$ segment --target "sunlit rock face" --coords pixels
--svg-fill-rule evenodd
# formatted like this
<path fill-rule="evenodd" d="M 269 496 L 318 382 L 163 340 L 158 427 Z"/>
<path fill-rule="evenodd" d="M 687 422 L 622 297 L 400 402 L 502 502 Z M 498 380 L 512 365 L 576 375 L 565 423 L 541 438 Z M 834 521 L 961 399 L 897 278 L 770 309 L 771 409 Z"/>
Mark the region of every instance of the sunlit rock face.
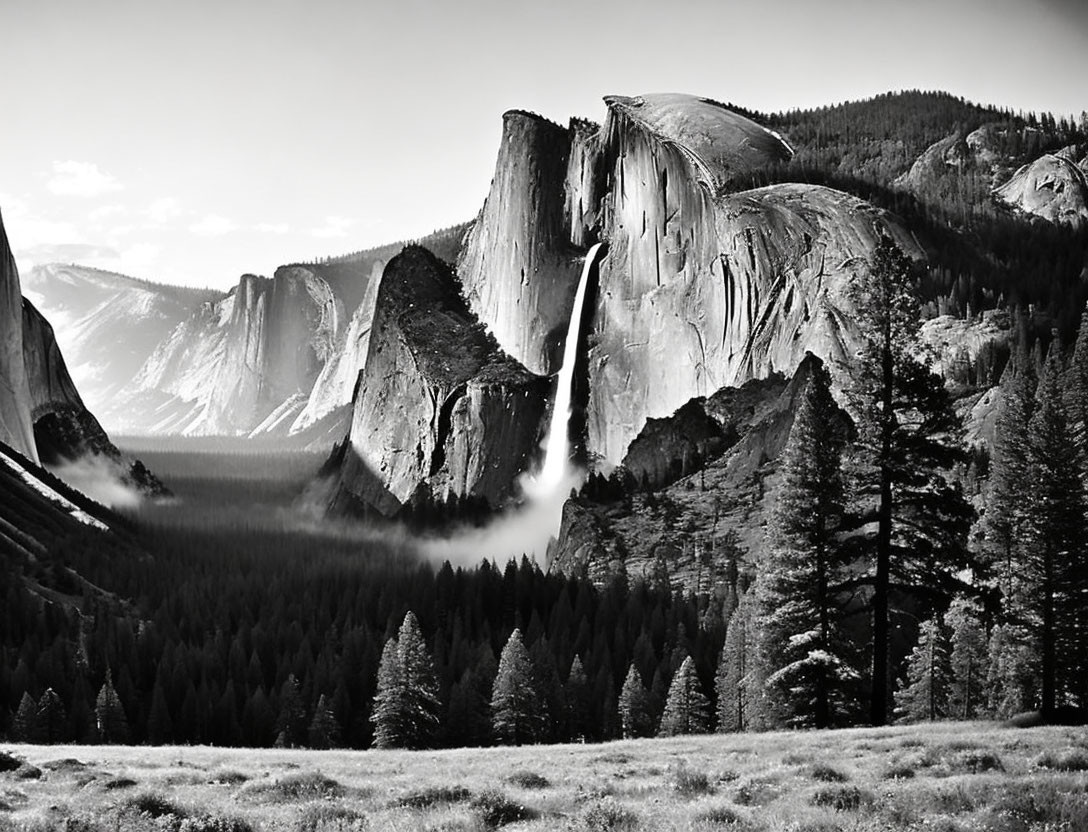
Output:
<path fill-rule="evenodd" d="M 341 467 L 336 503 L 355 502 L 391 517 L 421 489 L 432 499 L 473 496 L 497 505 L 513 493 L 517 476 L 528 469 L 539 443 L 549 383 L 506 355 L 468 307 L 454 272 L 422 247 L 409 247 L 387 264 L 378 292 L 365 368 L 356 392 L 348 449 Z"/>
<path fill-rule="evenodd" d="M 926 149 L 915 161 L 907 172 L 896 180 L 895 184 L 913 191 L 920 191 L 947 176 L 950 171 L 960 172 L 976 158 L 976 146 L 982 154 L 984 146 L 981 136 L 976 130 L 966 138 L 959 134 L 950 136 L 938 141 Z M 975 144 L 970 143 L 971 137 L 975 137 Z"/>
<path fill-rule="evenodd" d="M 333 354 L 345 320 L 344 307 L 327 282 L 306 267 L 280 267 L 272 279 L 247 274 L 223 300 L 206 303 L 182 323 L 156 348 L 135 379 L 135 390 L 162 399 L 156 410 L 161 419 L 148 427 L 151 433 L 214 434 L 248 433 L 260 427 L 269 430 L 283 425 L 284 432 L 300 413 L 318 375 Z"/>
<path fill-rule="evenodd" d="M 619 463 L 648 418 L 667 417 L 688 400 L 777 371 L 791 373 L 806 351 L 833 360 L 849 350 L 853 335 L 845 294 L 887 228 L 913 256 L 922 256 L 916 242 L 881 212 L 854 197 L 822 187 L 786 183 L 737 194 L 725 194 L 731 176 L 788 158 L 789 149 L 777 136 L 715 104 L 684 96 L 647 96 L 637 99 L 607 98 L 610 110 L 604 129 L 605 154 L 611 171 L 603 234 L 611 246 L 602 267 L 589 353 L 588 452 L 607 467 Z"/>
<path fill-rule="evenodd" d="M 23 315 L 21 290 L 17 268 L 0 217 L 0 440 L 33 461 L 37 461 L 32 429 L 30 394 L 23 354 Z"/>
<path fill-rule="evenodd" d="M 71 375 L 89 408 L 96 412 L 105 424 L 128 433 L 139 432 L 154 420 L 153 405 L 143 407 L 132 382 L 163 340 L 203 304 L 223 298 L 223 292 L 159 285 L 116 273 L 74 265 L 48 264 L 33 268 L 23 279 L 23 292 L 52 324 L 61 350 L 68 357 Z"/>
<path fill-rule="evenodd" d="M 1016 209 L 1052 222 L 1080 226 L 1088 221 L 1088 176 L 1082 168 L 1065 156 L 1057 154 L 1045 154 L 1035 161 L 1020 168 L 1009 181 L 995 191 L 996 198 Z"/>
<path fill-rule="evenodd" d="M 569 131 L 539 116 L 513 110 L 503 116 L 503 133 L 491 188 L 483 208 L 468 237 L 458 268 L 468 305 L 509 355 L 537 373 L 548 373 L 557 369 L 552 353 L 566 328 L 581 266 L 581 254 L 572 246 L 569 211 L 577 212 L 578 240 L 584 241 L 592 194 L 587 194 L 580 205 L 569 205 L 566 187 L 568 175 L 577 177 L 576 188 L 583 188 L 583 175 L 567 173 L 571 161 L 572 133 L 579 137 L 575 168 L 580 171 L 589 166 L 584 175 L 587 188 L 592 175 L 591 148 L 583 127 Z"/>
<path fill-rule="evenodd" d="M 305 431 L 324 420 L 350 412 L 351 403 L 360 372 L 365 368 L 380 279 L 385 263 L 380 261 L 374 264 L 365 294 L 346 327 L 332 348 L 330 356 L 316 379 L 305 406 L 291 427 L 291 434 Z"/>

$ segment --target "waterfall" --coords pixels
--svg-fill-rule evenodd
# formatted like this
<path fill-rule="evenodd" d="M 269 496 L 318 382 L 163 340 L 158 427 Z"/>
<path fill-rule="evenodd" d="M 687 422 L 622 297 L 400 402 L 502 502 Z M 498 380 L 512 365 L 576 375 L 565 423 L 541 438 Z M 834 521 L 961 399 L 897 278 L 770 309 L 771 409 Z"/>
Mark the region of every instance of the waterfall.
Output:
<path fill-rule="evenodd" d="M 597 243 L 592 246 L 586 255 L 580 280 L 577 288 L 564 347 L 562 364 L 558 375 L 556 393 L 551 421 L 545 447 L 544 464 L 534 480 L 535 489 L 542 493 L 547 493 L 561 485 L 567 475 L 570 456 L 569 437 L 569 423 L 571 414 L 574 373 L 577 360 L 584 301 L 590 274 L 601 244 Z"/>

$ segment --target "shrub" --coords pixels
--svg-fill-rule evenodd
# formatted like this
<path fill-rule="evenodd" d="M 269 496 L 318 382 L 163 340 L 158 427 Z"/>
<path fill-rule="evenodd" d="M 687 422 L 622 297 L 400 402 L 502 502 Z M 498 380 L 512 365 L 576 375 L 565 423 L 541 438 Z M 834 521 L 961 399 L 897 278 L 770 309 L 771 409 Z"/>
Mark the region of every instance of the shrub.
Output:
<path fill-rule="evenodd" d="M 629 808 L 619 803 L 613 797 L 607 797 L 584 810 L 582 817 L 582 824 L 588 832 L 618 832 L 637 829 L 639 824 L 638 816 Z"/>
<path fill-rule="evenodd" d="M 1005 768 L 1000 757 L 990 752 L 973 751 L 962 754 L 956 760 L 957 767 L 964 771 L 974 774 L 996 771 L 1003 772 Z"/>
<path fill-rule="evenodd" d="M 856 811 L 861 807 L 862 803 L 867 801 L 868 796 L 855 786 L 837 786 L 821 789 L 813 795 L 812 801 L 814 805 L 827 808 L 831 808 L 837 811 Z"/>
<path fill-rule="evenodd" d="M 882 778 L 886 780 L 900 780 L 911 779 L 915 777 L 915 770 L 909 763 L 901 762 L 893 763 L 886 767 L 883 773 Z"/>
<path fill-rule="evenodd" d="M 172 815 L 179 818 L 185 817 L 185 812 L 162 795 L 150 792 L 146 792 L 130 798 L 124 803 L 122 808 L 134 812 L 148 815 L 153 818 L 160 818 Z"/>
<path fill-rule="evenodd" d="M 713 791 L 706 773 L 692 770 L 682 764 L 673 772 L 672 781 L 672 788 L 679 794 L 686 797 L 708 794 Z"/>
<path fill-rule="evenodd" d="M 300 772 L 287 775 L 270 783 L 266 782 L 248 783 L 238 792 L 242 796 L 267 799 L 277 801 L 301 802 L 311 800 L 338 798 L 343 796 L 344 788 L 336 781 L 318 772 Z"/>
<path fill-rule="evenodd" d="M 471 805 L 483 825 L 488 828 L 498 828 L 505 825 L 524 820 L 530 820 L 536 817 L 538 813 L 528 807 L 514 802 L 497 790 L 490 790 L 482 793 L 472 800 Z"/>
<path fill-rule="evenodd" d="M 103 783 L 103 788 L 110 791 L 115 790 L 134 787 L 137 785 L 136 781 L 130 778 L 124 777 L 116 777 L 108 780 Z"/>
<path fill-rule="evenodd" d="M 238 786 L 246 782 L 250 779 L 248 775 L 234 770 L 225 770 L 214 773 L 208 782 L 214 784 L 218 784 L 232 786 Z"/>
<path fill-rule="evenodd" d="M 728 806 L 718 806 L 703 811 L 694 818 L 695 824 L 711 826 L 726 826 L 738 832 L 752 828 L 751 821 L 743 814 L 735 809 Z"/>
<path fill-rule="evenodd" d="M 367 828 L 368 822 L 365 815 L 351 808 L 341 805 L 329 803 L 312 803 L 305 806 L 299 815 L 296 827 L 297 832 L 353 832 Z"/>
<path fill-rule="evenodd" d="M 528 789 L 543 789 L 551 787 L 550 781 L 545 777 L 534 772 L 525 770 L 512 773 L 507 779 L 507 782 L 518 787 Z"/>
<path fill-rule="evenodd" d="M 1039 768 L 1049 769 L 1066 772 L 1079 772 L 1088 771 L 1088 753 L 1082 750 L 1076 749 L 1059 755 L 1052 752 L 1045 752 L 1037 761 L 1035 765 Z"/>
<path fill-rule="evenodd" d="M 24 764 L 24 760 L 6 751 L 0 751 L 0 772 L 5 772 L 14 771 L 20 768 Z"/>
<path fill-rule="evenodd" d="M 847 775 L 837 769 L 824 764 L 818 764 L 813 767 L 811 774 L 812 778 L 818 781 L 828 783 L 841 783 L 845 782 L 849 779 Z"/>
<path fill-rule="evenodd" d="M 452 787 L 432 787 L 407 793 L 396 801 L 396 805 L 404 808 L 425 809 L 440 804 L 447 804 L 465 802 L 471 798 L 471 792 L 463 786 L 454 786 Z"/>

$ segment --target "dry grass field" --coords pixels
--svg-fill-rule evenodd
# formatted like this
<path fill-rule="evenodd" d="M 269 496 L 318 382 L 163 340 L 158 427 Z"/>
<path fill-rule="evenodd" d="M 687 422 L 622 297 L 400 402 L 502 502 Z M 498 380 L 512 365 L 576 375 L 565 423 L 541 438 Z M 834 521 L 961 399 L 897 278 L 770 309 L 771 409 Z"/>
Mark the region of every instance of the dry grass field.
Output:
<path fill-rule="evenodd" d="M 354 832 L 358 830 L 591 830 L 732 830 L 736 832 L 889 832 L 896 829 L 935 832 L 1086 832 L 1088 828 L 1088 728 L 1011 729 L 988 723 L 956 723 L 826 732 L 702 736 L 605 744 L 410 752 L 388 751 L 286 751 L 176 747 L 0 746 L 25 765 L 0 773 L 0 831 L 145 832 Z"/>

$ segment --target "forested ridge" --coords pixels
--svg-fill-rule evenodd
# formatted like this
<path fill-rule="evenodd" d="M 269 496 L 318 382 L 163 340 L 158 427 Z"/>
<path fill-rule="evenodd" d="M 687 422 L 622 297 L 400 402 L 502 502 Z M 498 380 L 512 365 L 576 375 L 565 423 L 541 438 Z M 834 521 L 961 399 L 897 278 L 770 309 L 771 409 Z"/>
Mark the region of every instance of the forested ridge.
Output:
<path fill-rule="evenodd" d="M 884 94 L 871 99 L 818 108 L 771 114 L 748 112 L 749 117 L 786 137 L 796 153 L 789 163 L 765 169 L 726 184 L 728 190 L 792 181 L 820 184 L 850 192 L 898 215 L 925 245 L 932 261 L 929 275 L 921 287 L 926 315 L 948 312 L 960 316 L 1000 307 L 1031 310 L 1036 331 L 1045 335 L 1055 326 L 1068 341 L 1074 337 L 1083 305 L 1088 298 L 1088 223 L 1075 228 L 1019 216 L 993 198 L 992 189 L 1008 180 L 1017 169 L 1044 154 L 1072 146 L 1079 160 L 1088 152 L 1088 114 L 1075 119 L 1046 113 L 1025 113 L 974 104 L 946 93 L 914 91 Z M 907 184 L 900 180 L 925 151 L 939 141 L 952 138 L 960 140 L 985 127 L 985 159 L 968 154 Z"/>

